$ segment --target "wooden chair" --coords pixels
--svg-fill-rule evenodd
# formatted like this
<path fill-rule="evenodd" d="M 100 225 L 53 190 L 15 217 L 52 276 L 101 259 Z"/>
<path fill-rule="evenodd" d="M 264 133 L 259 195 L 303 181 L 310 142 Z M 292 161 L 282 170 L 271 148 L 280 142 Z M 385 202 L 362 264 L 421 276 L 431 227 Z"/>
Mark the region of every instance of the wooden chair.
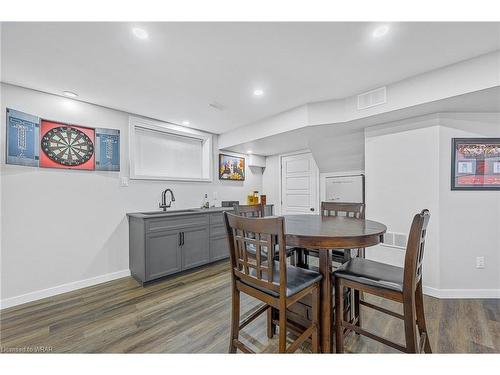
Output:
<path fill-rule="evenodd" d="M 265 210 L 264 205 L 260 204 L 254 205 L 240 205 L 237 203 L 233 205 L 235 215 L 251 218 L 260 218 L 265 217 Z M 292 247 L 287 247 L 286 252 L 286 256 L 291 258 L 291 264 L 295 265 L 295 259 L 294 254 L 296 249 Z M 278 260 L 279 254 L 276 254 L 276 260 Z M 250 246 L 250 251 L 252 248 Z"/>
<path fill-rule="evenodd" d="M 234 211 L 235 214 L 239 216 L 248 217 L 264 217 L 265 215 L 264 207 L 262 204 L 252 205 L 241 205 L 237 203 L 233 205 Z"/>
<path fill-rule="evenodd" d="M 429 211 L 425 209 L 420 213 L 415 215 L 410 230 L 405 257 L 404 268 L 389 265 L 360 258 L 355 258 L 343 265 L 333 273 L 335 281 L 335 303 L 339 313 L 335 316 L 336 326 L 336 345 L 337 353 L 342 353 L 344 336 L 342 332 L 344 327 L 404 352 L 411 353 L 431 353 L 431 349 L 426 326 L 424 311 L 422 289 L 422 265 L 426 232 L 430 216 Z M 342 311 L 344 306 L 339 297 L 344 287 L 353 289 L 395 301 L 403 304 L 403 315 L 369 303 L 361 301 L 361 305 L 380 311 L 404 320 L 406 346 L 403 346 L 376 335 L 344 320 Z M 417 336 L 416 326 L 417 325 L 419 333 Z"/>
<path fill-rule="evenodd" d="M 273 307 L 279 314 L 279 353 L 294 352 L 306 339 L 311 338 L 313 352 L 319 352 L 320 281 L 322 277 L 319 273 L 286 264 L 285 250 L 284 221 L 283 217 L 257 218 L 246 218 L 225 212 L 224 215 L 229 244 L 232 276 L 232 303 L 231 332 L 229 348 L 229 353 L 235 353 L 237 349 L 249 353 L 254 352 L 239 340 L 239 331 L 260 315 Z M 287 324 L 287 308 L 308 294 L 312 294 L 313 316 L 311 325 L 287 348 L 286 342 Z M 241 291 L 265 303 L 240 323 L 240 295 Z M 279 254 L 279 261 L 268 261 L 264 254 L 274 255 L 277 247 Z M 252 245 L 256 248 L 255 256 L 248 251 L 248 245 Z M 246 234 L 253 233 L 251 237 Z M 268 258 L 273 260 L 273 255 Z"/>

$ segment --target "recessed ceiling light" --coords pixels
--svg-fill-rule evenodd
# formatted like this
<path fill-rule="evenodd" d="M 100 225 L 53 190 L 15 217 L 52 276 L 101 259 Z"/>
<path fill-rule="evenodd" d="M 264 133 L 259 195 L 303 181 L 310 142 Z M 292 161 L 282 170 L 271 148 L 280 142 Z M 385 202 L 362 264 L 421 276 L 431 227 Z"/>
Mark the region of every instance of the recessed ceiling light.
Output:
<path fill-rule="evenodd" d="M 63 94 L 68 97 L 73 98 L 77 97 L 78 95 L 76 93 L 69 91 L 63 91 Z"/>
<path fill-rule="evenodd" d="M 190 121 L 184 120 L 186 121 L 182 121 L 182 125 L 188 126 L 189 124 L 190 126 Z"/>
<path fill-rule="evenodd" d="M 144 40 L 148 38 L 148 34 L 146 30 L 143 29 L 138 27 L 134 27 L 132 30 L 133 34 L 139 39 L 140 39 Z"/>
<path fill-rule="evenodd" d="M 265 92 L 261 89 L 255 89 L 253 92 L 254 96 L 262 96 L 264 93 Z"/>
<path fill-rule="evenodd" d="M 380 38 L 384 36 L 388 33 L 390 28 L 389 25 L 383 25 L 379 26 L 373 30 L 372 35 L 375 38 Z"/>
<path fill-rule="evenodd" d="M 247 154 L 252 154 L 252 152 L 253 151 L 249 150 L 248 149 Z"/>

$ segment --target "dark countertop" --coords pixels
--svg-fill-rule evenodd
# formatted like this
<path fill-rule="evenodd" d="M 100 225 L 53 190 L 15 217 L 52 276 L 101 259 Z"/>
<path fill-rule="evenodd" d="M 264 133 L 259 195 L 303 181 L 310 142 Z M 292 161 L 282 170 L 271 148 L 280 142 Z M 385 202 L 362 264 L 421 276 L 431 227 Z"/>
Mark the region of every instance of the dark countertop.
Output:
<path fill-rule="evenodd" d="M 234 209 L 231 207 L 214 207 L 210 208 L 198 208 L 184 209 L 174 210 L 160 211 L 162 210 L 143 212 L 127 213 L 127 216 L 132 217 L 145 219 L 148 218 L 154 218 L 163 217 L 178 216 L 198 214 L 207 213 L 215 213 L 219 212 L 230 211 Z"/>

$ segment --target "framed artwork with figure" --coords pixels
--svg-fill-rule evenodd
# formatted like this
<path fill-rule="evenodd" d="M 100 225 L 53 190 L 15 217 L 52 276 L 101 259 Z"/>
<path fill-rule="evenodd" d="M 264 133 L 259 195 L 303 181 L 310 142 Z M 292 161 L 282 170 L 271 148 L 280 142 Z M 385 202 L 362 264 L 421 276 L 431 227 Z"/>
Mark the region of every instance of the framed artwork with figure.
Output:
<path fill-rule="evenodd" d="M 500 190 L 500 138 L 452 138 L 452 149 L 451 184 L 451 190 Z"/>
<path fill-rule="evenodd" d="M 241 157 L 223 154 L 219 154 L 219 179 L 222 180 L 245 181 L 245 158 Z"/>

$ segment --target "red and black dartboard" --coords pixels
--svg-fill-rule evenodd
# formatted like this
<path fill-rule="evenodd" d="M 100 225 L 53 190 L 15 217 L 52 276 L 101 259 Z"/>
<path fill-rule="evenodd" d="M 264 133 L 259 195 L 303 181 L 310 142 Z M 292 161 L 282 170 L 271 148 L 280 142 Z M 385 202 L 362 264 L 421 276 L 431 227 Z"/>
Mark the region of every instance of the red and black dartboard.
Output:
<path fill-rule="evenodd" d="M 82 131 L 73 127 L 67 126 L 59 126 L 51 129 L 44 134 L 41 141 L 41 147 L 46 156 L 52 161 L 61 165 L 71 167 L 78 166 L 85 163 L 91 159 L 94 153 L 94 146 L 92 140 Z"/>

